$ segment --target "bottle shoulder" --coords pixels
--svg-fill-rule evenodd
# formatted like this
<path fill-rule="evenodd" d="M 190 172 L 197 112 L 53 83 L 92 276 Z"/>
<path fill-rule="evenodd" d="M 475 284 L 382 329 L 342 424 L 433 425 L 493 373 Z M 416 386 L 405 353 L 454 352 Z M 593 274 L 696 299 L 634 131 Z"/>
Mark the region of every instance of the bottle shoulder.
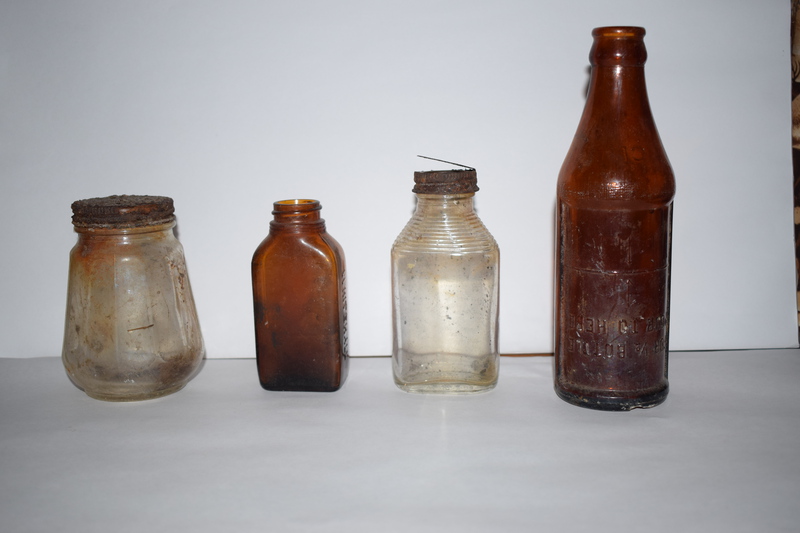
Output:
<path fill-rule="evenodd" d="M 644 142 L 641 138 L 626 142 L 618 138 L 609 140 L 586 135 L 578 131 L 560 171 L 557 184 L 558 197 L 562 199 L 584 200 L 591 199 L 614 201 L 637 201 L 660 204 L 671 202 L 675 196 L 676 186 L 674 174 L 667 156 L 657 136 Z"/>
<path fill-rule="evenodd" d="M 343 263 L 344 258 L 342 249 L 338 242 L 326 232 L 271 232 L 268 236 L 261 242 L 254 252 L 252 262 L 254 266 L 271 262 L 284 262 L 302 265 L 317 262 L 336 264 Z"/>
<path fill-rule="evenodd" d="M 599 68 L 593 70 L 590 92 L 577 129 L 560 171 L 558 181 L 558 197 L 564 199 L 582 200 L 591 199 L 608 201 L 658 203 L 670 203 L 675 196 L 675 181 L 673 171 L 663 146 L 649 106 L 642 68 L 624 69 Z"/>

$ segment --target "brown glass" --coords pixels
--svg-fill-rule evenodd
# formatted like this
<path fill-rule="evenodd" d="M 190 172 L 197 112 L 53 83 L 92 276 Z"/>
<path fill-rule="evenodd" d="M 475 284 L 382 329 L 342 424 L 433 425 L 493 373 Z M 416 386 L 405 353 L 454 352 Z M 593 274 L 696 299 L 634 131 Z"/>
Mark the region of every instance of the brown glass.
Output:
<path fill-rule="evenodd" d="M 260 382 L 264 389 L 278 391 L 309 391 L 328 392 L 338 390 L 345 380 L 348 367 L 344 253 L 337 241 L 326 232 L 324 220 L 320 216 L 321 204 L 315 200 L 286 200 L 275 202 L 269 234 L 256 250 L 252 262 L 252 275 L 257 363 Z"/>
<path fill-rule="evenodd" d="M 654 406 L 664 401 L 668 392 L 667 370 L 669 329 L 670 264 L 672 207 L 675 190 L 674 176 L 653 121 L 645 86 L 644 65 L 647 56 L 643 40 L 645 29 L 634 27 L 607 27 L 593 30 L 594 44 L 590 54 L 592 69 L 589 91 L 581 121 L 559 175 L 557 197 L 557 264 L 555 366 L 555 390 L 561 398 L 576 405 L 603 410 L 623 410 Z"/>

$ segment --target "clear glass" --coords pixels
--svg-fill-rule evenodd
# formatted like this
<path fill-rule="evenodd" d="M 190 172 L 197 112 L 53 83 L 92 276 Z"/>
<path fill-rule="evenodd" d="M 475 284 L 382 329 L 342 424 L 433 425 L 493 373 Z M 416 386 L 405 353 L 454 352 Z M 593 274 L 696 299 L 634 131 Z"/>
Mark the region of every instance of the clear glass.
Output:
<path fill-rule="evenodd" d="M 448 195 L 434 194 L 417 194 L 416 212 L 392 246 L 393 330 L 393 369 L 395 384 L 404 391 L 419 393 L 475 393 L 493 389 L 497 383 L 499 366 L 498 342 L 499 249 L 494 239 L 475 213 L 473 203 L 474 193 Z"/>
<path fill-rule="evenodd" d="M 62 358 L 67 373 L 72 382 L 93 398 L 109 401 L 129 401 L 150 399 L 177 392 L 193 378 L 202 363 L 204 347 L 188 276 L 182 247 L 173 234 L 172 223 L 125 229 L 75 228 L 79 240 L 70 253 L 69 279 L 65 331 Z"/>

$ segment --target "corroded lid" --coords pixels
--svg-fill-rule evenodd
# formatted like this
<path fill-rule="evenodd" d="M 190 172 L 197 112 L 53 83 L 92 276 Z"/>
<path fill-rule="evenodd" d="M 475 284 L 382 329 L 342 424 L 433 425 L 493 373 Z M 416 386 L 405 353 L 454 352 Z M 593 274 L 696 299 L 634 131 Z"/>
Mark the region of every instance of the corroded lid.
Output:
<path fill-rule="evenodd" d="M 454 194 L 473 193 L 479 190 L 477 183 L 477 174 L 475 169 L 453 169 L 455 170 L 414 172 L 415 187 L 412 189 L 414 193 L 425 194 Z"/>
<path fill-rule="evenodd" d="M 73 215 L 72 220 L 74 226 L 88 228 L 128 228 L 150 226 L 164 224 L 174 221 L 174 207 L 172 198 L 162 196 L 140 195 L 114 195 L 110 196 L 78 200 L 72 204 Z"/>

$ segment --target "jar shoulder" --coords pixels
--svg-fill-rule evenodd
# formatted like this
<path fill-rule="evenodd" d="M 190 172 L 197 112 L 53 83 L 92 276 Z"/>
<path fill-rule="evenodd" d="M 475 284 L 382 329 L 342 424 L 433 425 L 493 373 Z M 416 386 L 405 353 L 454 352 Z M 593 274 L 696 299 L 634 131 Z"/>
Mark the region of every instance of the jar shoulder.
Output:
<path fill-rule="evenodd" d="M 450 217 L 420 216 L 415 214 L 399 234 L 392 247 L 392 251 L 446 252 L 453 253 L 484 252 L 498 250 L 498 246 L 493 236 L 477 215 L 473 213 L 462 217 Z"/>
<path fill-rule="evenodd" d="M 81 235 L 76 243 L 70 251 L 70 259 L 73 263 L 86 265 L 116 263 L 123 265 L 145 261 L 150 262 L 160 262 L 184 261 L 184 249 L 180 242 L 171 234 L 150 238 L 119 236 L 110 237 L 106 236 L 91 236 Z"/>

